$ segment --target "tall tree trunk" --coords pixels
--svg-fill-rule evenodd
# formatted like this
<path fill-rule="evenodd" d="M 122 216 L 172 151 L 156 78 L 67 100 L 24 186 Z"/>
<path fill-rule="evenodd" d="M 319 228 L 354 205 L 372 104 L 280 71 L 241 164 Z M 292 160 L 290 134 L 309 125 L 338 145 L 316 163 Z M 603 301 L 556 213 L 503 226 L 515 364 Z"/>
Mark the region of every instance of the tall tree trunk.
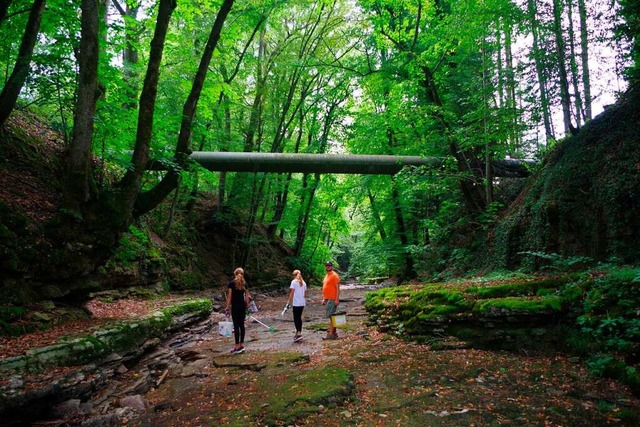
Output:
<path fill-rule="evenodd" d="M 285 183 L 282 190 L 276 195 L 276 203 L 274 209 L 274 214 L 269 224 L 267 231 L 268 236 L 272 238 L 276 235 L 277 227 L 284 214 L 286 208 L 288 197 L 289 188 L 292 178 L 292 174 L 288 173 L 285 179 Z M 305 114 L 300 110 L 298 114 L 299 118 L 299 122 L 297 127 L 298 131 L 295 144 L 294 153 L 298 153 L 299 151 L 303 135 L 303 126 L 305 118 Z M 308 137 L 311 137 L 310 133 Z"/>
<path fill-rule="evenodd" d="M 234 80 L 238 73 L 241 65 L 256 35 L 260 32 L 259 56 L 258 63 L 260 68 L 261 64 L 260 58 L 264 56 L 265 45 L 264 40 L 264 24 L 269 14 L 263 14 L 257 22 L 240 55 L 236 63 L 234 70 L 228 75 L 226 66 L 222 63 L 220 67 L 225 84 L 229 84 Z M 219 150 L 223 152 L 227 152 L 231 141 L 231 115 L 230 100 L 228 94 L 222 91 L 219 100 L 218 104 L 222 106 L 224 113 L 224 118 L 222 127 L 224 130 L 224 141 L 219 146 Z M 227 175 L 224 171 L 219 174 L 217 209 L 221 210 L 226 202 L 226 197 Z M 258 74 L 262 73 L 258 70 Z"/>
<path fill-rule="evenodd" d="M 283 151 L 286 142 L 291 136 L 292 124 L 296 119 L 318 75 L 310 76 L 303 71 L 305 67 L 294 67 L 293 71 L 287 82 L 287 92 L 283 102 L 278 111 L 278 116 L 273 133 L 274 136 L 269 149 L 270 153 L 279 153 Z M 325 4 L 322 4 L 319 8 L 320 13 L 311 19 L 302 36 L 296 58 L 302 63 L 313 53 L 321 42 L 321 37 L 316 33 L 324 17 Z M 264 199 L 267 175 L 260 181 L 258 191 L 251 192 L 259 198 L 254 200 L 250 211 L 253 216 L 256 209 L 269 199 Z M 263 69 L 263 80 L 266 82 L 267 76 Z M 264 46 L 264 37 L 261 35 L 261 46 Z M 262 113 L 261 107 L 258 112 Z M 264 213 L 266 215 L 266 206 Z"/>
<path fill-rule="evenodd" d="M 533 46 L 533 55 L 538 81 L 542 114 L 546 137 L 545 143 L 550 139 L 555 139 L 550 116 L 549 101 L 547 90 L 547 80 L 545 71 L 545 67 L 542 60 L 542 50 L 540 47 L 540 32 L 537 15 L 537 0 L 528 0 L 528 14 L 532 30 Z"/>
<path fill-rule="evenodd" d="M 103 22 L 104 28 L 107 28 L 109 24 L 109 7 L 110 1 L 108 0 L 100 0 L 100 5 L 103 9 Z M 103 37 L 103 41 L 105 44 L 108 42 L 107 35 L 107 30 L 102 33 Z"/>
<path fill-rule="evenodd" d="M 197 106 L 211 59 L 220 37 L 223 25 L 233 5 L 234 0 L 224 0 L 216 17 L 192 85 L 191 91 L 183 107 L 180 132 L 176 146 L 174 157 L 179 165 L 183 165 L 190 152 L 189 148 L 193 123 Z M 154 208 L 166 198 L 178 185 L 179 171 L 169 171 L 155 187 L 148 191 L 139 195 L 135 205 L 134 215 L 139 216 L 145 214 Z"/>
<path fill-rule="evenodd" d="M 587 10 L 585 0 L 578 0 L 578 4 L 580 21 L 581 56 L 582 72 L 582 80 L 583 88 L 586 119 L 591 121 L 592 117 L 592 103 L 590 83 L 589 51 L 588 31 L 587 20 Z"/>
<path fill-rule="evenodd" d="M 301 201 L 301 209 L 304 208 L 304 213 L 299 216 L 294 253 L 300 256 L 306 236 L 312 204 L 316 191 L 320 181 L 320 175 L 316 173 L 313 181 L 309 187 L 306 202 L 304 198 Z M 322 128 L 320 131 L 318 149 L 321 153 L 326 152 L 329 139 L 330 130 L 335 121 L 336 110 L 342 100 L 340 99 L 333 99 L 326 112 L 323 119 Z M 304 101 L 310 88 L 311 81 L 303 84 L 304 88 L 301 95 L 300 104 Z M 305 174 L 303 180 L 306 184 L 309 175 Z M 303 117 L 301 116 L 300 124 L 302 124 Z M 310 140 L 314 135 L 309 135 Z M 302 136 L 299 133 L 299 138 Z M 308 144 L 311 145 L 311 140 Z M 299 106 L 295 108 L 298 110 Z"/>
<path fill-rule="evenodd" d="M 400 202 L 400 197 L 395 178 L 392 177 L 392 197 L 398 235 L 400 240 L 403 252 L 405 264 L 405 270 L 403 274 L 403 279 L 408 279 L 415 278 L 417 275 L 414 268 L 414 261 L 412 256 L 408 249 L 409 243 L 407 231 Z"/>
<path fill-rule="evenodd" d="M 497 85 L 498 105 L 501 109 L 505 105 L 504 84 L 505 80 L 504 76 L 504 72 L 503 57 L 502 59 L 503 52 L 502 31 L 498 29 L 495 36 L 496 38 L 496 56 L 497 78 Z M 483 55 L 485 55 L 485 49 L 483 49 Z"/>
<path fill-rule="evenodd" d="M 177 4 L 175 0 L 161 0 L 158 13 L 154 35 L 152 40 L 148 64 L 139 103 L 138 122 L 135 147 L 132 157 L 132 167 L 130 167 L 120 183 L 121 193 L 119 201 L 122 221 L 121 227 L 127 228 L 132 218 L 134 208 L 141 186 L 142 178 L 149 160 L 150 147 L 153 130 L 153 118 L 157 96 L 157 89 L 164 45 L 171 16 Z"/>
<path fill-rule="evenodd" d="M 467 153 L 460 149 L 450 130 L 449 124 L 446 119 L 439 113 L 435 113 L 437 118 L 442 125 L 445 131 L 449 134 L 448 139 L 448 147 L 450 155 L 456 159 L 456 165 L 462 176 L 458 183 L 464 199 L 466 208 L 471 212 L 482 212 L 487 204 L 484 198 L 484 187 L 482 173 L 483 169 L 483 165 L 473 153 Z M 421 84 L 425 90 L 427 100 L 439 107 L 443 106 L 432 70 L 427 66 L 422 66 L 423 77 Z M 466 173 L 470 175 L 470 178 L 465 178 Z"/>
<path fill-rule="evenodd" d="M 127 85 L 129 91 L 128 96 L 129 101 L 125 102 L 125 107 L 131 109 L 135 108 L 135 99 L 137 98 L 138 86 L 138 81 L 137 67 L 139 60 L 138 44 L 139 40 L 140 25 L 138 21 L 138 14 L 140 7 L 140 3 L 136 2 L 132 5 L 125 1 L 125 6 L 123 7 L 118 0 L 112 0 L 112 2 L 120 14 L 124 22 L 125 42 L 122 59 L 123 59 L 123 67 L 124 79 Z"/>
<path fill-rule="evenodd" d="M 294 108 L 290 118 L 284 123 L 279 120 L 277 134 L 274 138 L 271 149 L 273 151 L 275 146 L 280 152 L 284 146 L 284 142 L 290 138 L 289 130 L 291 127 L 292 120 L 296 117 L 300 117 L 299 131 L 296 141 L 296 146 L 294 152 L 298 151 L 302 135 L 302 125 L 304 121 L 304 115 L 301 110 L 301 107 L 308 94 L 309 88 L 303 82 L 299 100 L 298 100 Z M 288 188 L 292 176 L 289 172 L 284 189 L 284 193 L 280 199 L 281 203 L 276 202 L 274 206 L 274 214 L 272 224 L 277 225 L 281 218 L 286 208 L 286 203 Z M 260 188 L 256 202 L 257 205 L 263 205 L 262 219 L 267 213 L 268 203 L 270 199 L 266 196 L 270 192 L 264 190 L 266 180 L 268 180 L 270 185 L 273 181 L 268 175 L 264 175 L 261 181 Z M 271 230 L 275 236 L 275 229 L 270 229 L 267 234 L 271 236 Z M 326 116 L 331 117 L 330 111 Z M 287 116 L 280 117 L 285 120 Z M 288 106 L 285 110 L 289 110 Z"/>
<path fill-rule="evenodd" d="M 304 103 L 320 73 L 310 76 L 305 72 L 303 67 L 295 67 L 293 72 L 289 80 L 289 88 L 282 107 L 274 135 L 271 147 L 269 152 L 275 153 L 283 151 L 284 142 L 291 126 L 297 115 L 297 113 Z M 318 13 L 314 18 L 311 14 L 308 24 L 305 28 L 304 32 L 301 36 L 301 42 L 297 54 L 297 58 L 300 63 L 305 63 L 310 56 L 314 53 L 322 42 L 323 29 L 321 25 L 324 19 L 329 17 L 334 9 L 329 9 L 327 17 L 324 14 L 326 6 L 323 2 L 319 7 Z M 294 99 L 297 91 L 299 95 L 294 106 Z"/>
<path fill-rule="evenodd" d="M 292 173 L 287 173 L 284 179 L 284 184 L 282 188 L 276 196 L 276 203 L 274 209 L 274 213 L 272 218 L 268 225 L 267 232 L 268 237 L 272 238 L 275 237 L 278 227 L 279 223 L 283 217 L 287 205 L 289 193 L 289 189 L 292 179 Z"/>
<path fill-rule="evenodd" d="M 567 0 L 567 15 L 569 26 L 568 26 L 570 50 L 569 65 L 570 63 L 571 77 L 574 94 L 574 103 L 576 114 L 575 118 L 577 126 L 579 126 L 586 121 L 586 115 L 584 111 L 580 87 L 580 79 L 577 61 L 576 46 L 576 40 L 573 22 L 573 0 Z"/>
<path fill-rule="evenodd" d="M 509 148 L 512 153 L 517 153 L 520 149 L 519 132 L 517 123 L 518 117 L 516 95 L 516 91 L 517 83 L 515 77 L 514 65 L 512 49 L 512 36 L 513 28 L 510 22 L 504 26 L 505 38 L 505 63 L 507 83 L 507 107 L 511 124 L 509 132 Z"/>
<path fill-rule="evenodd" d="M 128 19 L 125 19 L 125 47 L 123 53 L 123 63 L 125 75 L 125 78 L 135 90 L 135 82 L 137 75 L 136 68 L 139 61 L 139 54 L 137 45 L 139 41 L 139 29 L 137 24 L 138 20 L 139 4 L 137 4 L 132 7 L 127 4 L 127 8 L 125 14 Z M 128 20 L 129 25 L 126 24 Z"/>
<path fill-rule="evenodd" d="M 255 141 L 255 135 L 257 134 L 262 116 L 262 105 L 266 88 L 266 74 L 264 70 L 265 65 L 264 62 L 266 46 L 265 37 L 266 30 L 262 29 L 259 40 L 258 57 L 256 68 L 256 90 L 250 114 L 248 126 L 245 132 L 245 139 L 244 152 L 250 152 L 254 151 Z"/>
<path fill-rule="evenodd" d="M 65 177 L 64 204 L 67 209 L 80 212 L 82 205 L 90 199 L 90 185 L 92 178 L 92 172 L 91 163 L 93 126 L 98 94 L 99 31 L 100 16 L 99 11 L 99 0 L 82 0 L 81 9 L 81 36 L 79 56 L 79 81 L 74 119 L 73 135 L 68 154 Z"/>
<path fill-rule="evenodd" d="M 272 218 L 269 222 L 267 229 L 267 233 L 268 237 L 273 238 L 276 234 L 279 222 L 283 218 L 284 214 L 287 204 L 289 193 L 289 187 L 292 180 L 292 174 L 288 173 L 284 178 L 284 182 L 276 193 L 275 198 L 274 210 Z"/>
<path fill-rule="evenodd" d="M 557 65 L 558 72 L 563 119 L 566 134 L 576 134 L 577 130 L 572 121 L 572 103 L 570 97 L 566 60 L 566 49 L 564 39 L 564 34 L 562 26 L 562 13 L 563 9 L 562 0 L 553 0 L 554 31 L 556 43 Z"/>
<path fill-rule="evenodd" d="M 269 175 L 269 179 L 267 179 L 267 185 L 264 191 L 262 201 L 259 209 L 261 214 L 258 216 L 260 224 L 265 224 L 267 215 L 271 206 L 276 204 L 275 197 L 279 192 L 278 190 L 284 177 L 281 175 Z"/>
<path fill-rule="evenodd" d="M 231 140 L 231 113 L 229 97 L 225 94 L 223 99 L 224 119 L 224 132 L 225 140 L 220 148 L 222 152 L 228 151 L 228 146 Z M 221 210 L 226 201 L 226 191 L 227 173 L 223 171 L 224 172 L 220 172 L 218 184 L 218 192 L 217 209 Z"/>
<path fill-rule="evenodd" d="M 263 103 L 266 90 L 266 84 L 267 74 L 265 71 L 266 43 L 265 38 L 266 29 L 261 28 L 258 47 L 258 57 L 256 63 L 256 88 L 247 126 L 244 130 L 244 152 L 252 152 L 256 150 L 256 137 L 260 133 L 263 111 Z M 232 184 L 232 188 L 229 193 L 227 203 L 233 205 L 238 203 L 245 198 L 246 191 L 255 184 L 255 175 L 240 175 L 236 174 Z"/>
<path fill-rule="evenodd" d="M 199 189 L 199 179 L 200 175 L 199 170 L 195 170 L 190 172 L 190 174 L 193 178 L 192 179 L 193 184 L 189 194 L 188 200 L 185 206 L 185 213 L 191 213 L 194 207 L 195 207 L 197 196 Z M 204 149 L 206 141 L 206 135 L 209 131 L 212 125 L 211 121 L 207 123 L 205 127 L 205 132 L 201 135 L 200 139 L 200 143 L 198 146 L 197 151 L 202 152 Z"/>
<path fill-rule="evenodd" d="M 241 266 L 246 266 L 248 262 L 250 252 L 253 246 L 252 237 L 259 207 L 263 194 L 267 179 L 267 174 L 262 174 L 262 178 L 260 180 L 256 179 L 256 174 L 253 173 L 254 177 L 250 202 L 248 218 L 246 220 L 247 223 L 246 230 L 243 240 L 244 240 L 244 244 L 241 255 Z"/>
<path fill-rule="evenodd" d="M 391 178 L 392 194 L 392 200 L 396 223 L 396 230 L 401 243 L 404 258 L 405 270 L 403 274 L 404 278 L 412 278 L 416 276 L 414 268 L 414 264 L 412 256 L 408 251 L 408 246 L 409 244 L 407 230 L 402 212 L 399 193 L 395 176 Z M 390 126 L 387 130 L 387 143 L 390 148 L 396 146 L 396 138 L 394 130 Z M 433 92 L 437 95 L 437 91 Z"/>
<path fill-rule="evenodd" d="M 320 179 L 320 174 L 314 174 L 314 176 L 310 183 L 308 179 L 310 175 L 306 174 L 303 179 L 304 184 L 300 202 L 300 211 L 296 231 L 296 236 L 294 248 L 294 255 L 299 256 L 301 255 L 307 232 L 309 220 L 314 198 Z"/>
<path fill-rule="evenodd" d="M 169 233 L 175 217 L 175 213 L 177 209 L 179 203 L 180 195 L 180 187 L 178 187 L 174 193 L 173 199 L 170 206 L 168 218 L 164 228 L 160 237 L 165 238 Z"/>
<path fill-rule="evenodd" d="M 486 180 L 485 197 L 487 205 L 491 204 L 493 201 L 493 169 L 491 166 L 493 148 L 491 145 L 491 140 L 487 137 L 488 133 L 487 116 L 486 112 L 483 112 L 482 125 L 483 123 L 483 133 L 485 140 L 485 174 Z M 483 42 L 482 55 L 482 91 L 483 103 L 488 109 L 489 103 L 487 94 L 488 88 L 492 87 L 487 70 L 486 50 Z"/>
<path fill-rule="evenodd" d="M 291 182 L 292 173 L 288 173 L 284 179 L 284 185 L 281 186 L 275 197 L 276 202 L 273 211 L 273 216 L 269 222 L 269 225 L 267 229 L 267 235 L 272 238 L 275 236 L 281 219 L 284 215 L 285 210 L 287 206 L 287 201 L 289 198 L 289 186 Z M 304 115 L 301 110 L 299 114 L 300 120 L 298 124 L 298 135 L 296 138 L 296 143 L 293 151 L 296 153 L 300 150 L 300 143 L 302 140 L 303 133 Z"/>
<path fill-rule="evenodd" d="M 290 82 L 288 92 L 277 123 L 270 149 L 271 153 L 282 152 L 286 141 L 290 136 L 291 125 L 297 116 L 309 92 L 311 84 L 316 79 L 313 77 L 307 81 L 303 81 L 300 85 L 300 77 L 299 70 L 296 69 Z M 256 206 L 261 205 L 264 194 L 265 180 L 269 178 L 265 175 L 261 180 L 260 185 L 260 190 L 252 193 L 258 195 L 259 199 L 255 200 Z M 301 85 L 299 97 L 294 104 L 294 97 L 296 90 Z"/>
<path fill-rule="evenodd" d="M 38 35 L 42 15 L 45 5 L 45 0 L 34 0 L 25 29 L 14 68 L 12 73 L 2 90 L 0 94 L 0 128 L 2 127 L 14 108 L 20 93 L 29 73 L 33 52 Z M 7 9 L 9 5 L 7 1 Z"/>
<path fill-rule="evenodd" d="M 376 226 L 381 239 L 383 241 L 387 239 L 387 234 L 375 201 L 375 197 L 369 188 L 367 190 L 368 194 L 368 198 L 370 203 L 372 215 L 373 215 Z"/>

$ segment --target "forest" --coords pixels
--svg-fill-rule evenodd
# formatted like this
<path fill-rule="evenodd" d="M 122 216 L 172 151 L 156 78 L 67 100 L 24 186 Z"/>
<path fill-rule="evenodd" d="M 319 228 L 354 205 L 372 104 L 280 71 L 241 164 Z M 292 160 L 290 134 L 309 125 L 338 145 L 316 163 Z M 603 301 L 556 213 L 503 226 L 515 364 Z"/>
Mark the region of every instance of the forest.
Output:
<path fill-rule="evenodd" d="M 640 284 L 640 87 L 640 3 L 635 0 L 318 0 L 3 0 L 0 7 L 0 321 L 2 335 L 16 333 L 11 324 L 26 305 L 45 300 L 79 306 L 98 292 L 147 286 L 165 292 L 207 289 L 224 282 L 238 265 L 248 269 L 256 286 L 267 291 L 289 283 L 289 271 L 301 268 L 315 283 L 324 273 L 324 261 L 333 260 L 345 278 L 366 284 L 392 278 L 401 284 L 434 283 L 472 277 L 560 277 L 555 285 L 521 285 L 538 298 L 552 293 L 574 303 L 581 294 L 581 329 L 606 342 L 619 376 L 638 390 Z M 415 295 L 416 304 L 394 312 L 394 302 L 406 296 L 400 288 L 368 297 L 367 309 L 421 339 L 434 302 Z M 474 311 L 468 298 L 482 299 L 484 290 L 422 290 L 445 305 L 438 315 Z M 365 156 L 384 156 L 391 163 L 414 158 L 414 164 L 381 173 L 355 164 Z M 271 171 L 254 170 L 259 155 L 274 156 Z M 225 152 L 247 166 L 224 167 Z M 289 163 L 292 155 L 310 156 L 304 166 Z M 325 172 L 339 158 L 345 162 L 340 173 Z"/>
<path fill-rule="evenodd" d="M 490 242 L 481 242 L 523 190 L 526 180 L 499 176 L 491 161 L 508 158 L 528 159 L 532 175 L 560 140 L 578 133 L 593 117 L 624 94 L 635 74 L 635 2 L 569 1 L 386 2 L 382 1 L 278 2 L 148 2 L 88 1 L 71 8 L 67 1 L 4 1 L 0 17 L 4 76 L 0 120 L 4 127 L 13 111 L 32 111 L 60 135 L 63 154 L 59 169 L 60 207 L 49 220 L 47 240 L 55 259 L 35 263 L 14 252 L 25 249 L 5 238 L 5 277 L 20 277 L 28 263 L 31 276 L 79 277 L 105 263 L 122 237 L 144 234 L 145 223 L 153 222 L 161 235 L 172 232 L 178 213 L 189 212 L 203 193 L 216 205 L 210 214 L 216 222 L 240 221 L 246 226 L 237 240 L 237 265 L 246 265 L 263 237 L 256 234 L 255 225 L 266 227 L 266 239 L 281 239 L 292 249 L 292 258 L 313 271 L 324 259 L 343 258 L 343 268 L 356 277 L 427 275 L 538 266 L 542 257 L 511 254 L 503 264 L 479 263 L 476 253 Z M 304 173 L 242 173 L 206 171 L 188 157 L 198 151 L 216 152 L 399 155 L 442 159 L 437 167 L 409 168 L 393 176 Z M 586 256 L 601 262 L 614 256 L 633 263 L 633 252 L 619 255 L 620 235 L 607 247 L 583 240 L 571 248 L 540 238 L 539 245 L 521 245 L 519 253 L 546 253 L 563 257 Z M 73 235 L 74 252 L 58 247 Z M 72 263 L 79 253 L 86 262 Z"/>

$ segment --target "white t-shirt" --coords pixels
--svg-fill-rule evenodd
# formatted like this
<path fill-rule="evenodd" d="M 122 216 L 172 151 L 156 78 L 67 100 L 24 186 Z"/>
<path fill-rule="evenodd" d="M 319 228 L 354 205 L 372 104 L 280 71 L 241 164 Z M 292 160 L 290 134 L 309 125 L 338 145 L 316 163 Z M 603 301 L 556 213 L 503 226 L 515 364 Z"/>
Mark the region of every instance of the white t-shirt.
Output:
<path fill-rule="evenodd" d="M 305 299 L 305 294 L 307 287 L 306 283 L 303 281 L 302 287 L 297 280 L 293 279 L 291 283 L 290 289 L 294 289 L 293 302 L 293 306 L 306 306 Z"/>

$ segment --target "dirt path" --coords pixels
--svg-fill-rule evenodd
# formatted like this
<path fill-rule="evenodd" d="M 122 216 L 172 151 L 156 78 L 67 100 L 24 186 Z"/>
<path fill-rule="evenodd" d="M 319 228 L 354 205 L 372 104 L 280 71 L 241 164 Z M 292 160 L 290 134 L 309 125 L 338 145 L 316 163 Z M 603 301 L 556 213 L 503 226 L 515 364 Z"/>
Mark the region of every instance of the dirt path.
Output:
<path fill-rule="evenodd" d="M 510 425 L 534 426 L 637 425 L 639 402 L 615 382 L 594 378 L 576 360 L 562 356 L 533 357 L 512 353 L 468 350 L 430 351 L 428 346 L 408 343 L 365 326 L 366 314 L 362 305 L 365 287 L 350 286 L 342 289 L 343 304 L 348 313 L 348 327 L 337 341 L 322 341 L 327 325 L 318 289 L 312 289 L 304 313 L 304 340 L 298 344 L 292 341 L 294 329 L 291 312 L 280 316 L 286 296 L 259 300 L 260 310 L 256 317 L 277 331 L 273 332 L 257 323 L 247 323 L 246 353 L 238 355 L 229 354 L 234 339 L 213 334 L 190 348 L 191 360 L 185 365 L 170 371 L 160 386 L 144 395 L 150 409 L 130 420 L 131 425 L 163 426 L 252 425 L 371 426 L 477 426 Z"/>

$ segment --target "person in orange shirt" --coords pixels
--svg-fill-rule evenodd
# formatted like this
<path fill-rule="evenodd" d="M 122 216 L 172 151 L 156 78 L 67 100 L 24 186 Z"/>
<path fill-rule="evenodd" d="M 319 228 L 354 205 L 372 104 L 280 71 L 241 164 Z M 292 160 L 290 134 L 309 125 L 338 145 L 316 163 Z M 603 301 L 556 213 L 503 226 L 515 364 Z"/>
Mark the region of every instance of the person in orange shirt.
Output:
<path fill-rule="evenodd" d="M 332 325 L 331 316 L 335 314 L 339 303 L 340 283 L 340 277 L 333 269 L 333 265 L 331 261 L 327 261 L 325 264 L 326 274 L 323 280 L 323 284 L 322 293 L 323 297 L 322 304 L 325 305 L 326 310 L 326 314 L 329 319 L 329 329 L 327 335 L 324 339 L 329 340 L 337 339 L 338 337 L 336 328 Z"/>

